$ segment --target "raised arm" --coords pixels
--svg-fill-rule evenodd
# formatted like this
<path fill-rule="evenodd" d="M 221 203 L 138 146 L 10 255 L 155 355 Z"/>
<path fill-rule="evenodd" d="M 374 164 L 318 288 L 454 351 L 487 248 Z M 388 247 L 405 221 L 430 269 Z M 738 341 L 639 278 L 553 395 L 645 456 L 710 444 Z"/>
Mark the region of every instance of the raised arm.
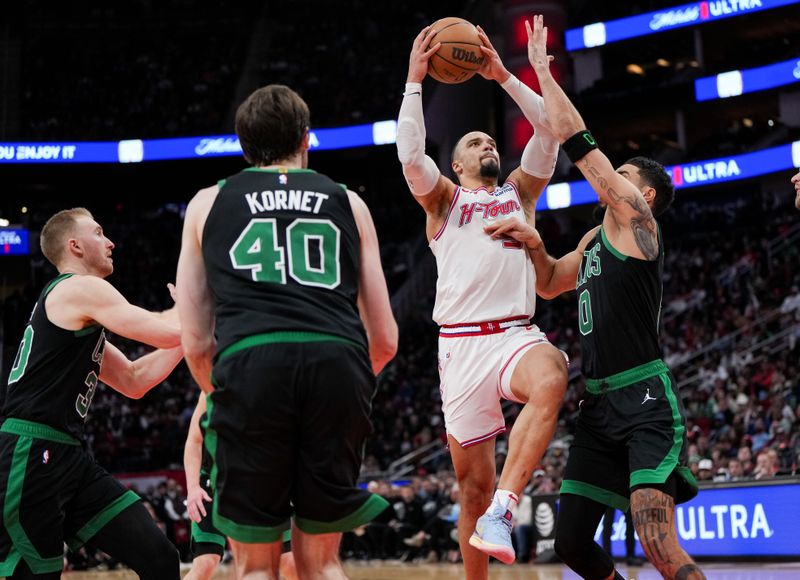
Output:
<path fill-rule="evenodd" d="M 371 362 L 376 376 L 396 354 L 398 339 L 398 328 L 392 312 L 387 288 L 381 263 L 377 236 L 368 207 L 355 192 L 347 191 L 360 237 L 361 245 L 361 264 L 359 278 L 358 307 L 367 335 Z"/>
<path fill-rule="evenodd" d="M 398 119 L 396 144 L 399 158 L 410 191 L 429 216 L 435 219 L 442 219 L 447 212 L 455 187 L 453 182 L 442 175 L 434 160 L 425 154 L 425 140 L 426 134 L 422 104 L 422 81 L 428 72 L 428 61 L 441 45 L 428 46 L 436 31 L 429 25 L 421 31 L 414 41 L 409 60 L 408 76 Z"/>
<path fill-rule="evenodd" d="M 189 428 L 184 450 L 184 465 L 186 478 L 187 500 L 187 511 L 191 520 L 199 523 L 207 514 L 203 501 L 213 501 L 200 484 L 200 475 L 202 463 L 203 438 L 200 426 L 200 418 L 207 410 L 206 394 L 201 392 L 197 404 L 190 421 Z"/>
<path fill-rule="evenodd" d="M 187 207 L 183 230 L 181 252 L 179 257 L 176 283 L 181 324 L 181 337 L 186 359 L 192 376 L 204 392 L 213 392 L 213 387 L 210 378 L 212 367 L 212 360 L 216 346 L 214 331 L 215 324 L 213 299 L 207 284 L 207 276 L 201 249 L 201 237 L 203 226 L 219 189 L 215 186 L 200 191 L 192 200 Z"/>
<path fill-rule="evenodd" d="M 539 296 L 549 300 L 565 292 L 575 289 L 579 270 L 585 248 L 596 234 L 599 226 L 594 228 L 585 234 L 575 250 L 558 259 L 548 254 L 543 242 L 538 232 L 534 227 L 515 218 L 496 221 L 484 227 L 484 231 L 494 239 L 511 238 L 526 244 L 536 272 L 536 291 Z"/>
<path fill-rule="evenodd" d="M 485 79 L 497 81 L 515 102 L 534 129 L 534 133 L 523 151 L 520 161 L 520 166 L 509 175 L 508 179 L 517 185 L 527 216 L 531 219 L 537 201 L 553 174 L 558 154 L 559 143 L 548 127 L 543 98 L 507 70 L 483 29 L 478 27 L 479 36 L 482 43 L 481 49 L 484 56 L 484 61 L 479 72 Z"/>
<path fill-rule="evenodd" d="M 100 374 L 100 380 L 122 394 L 133 399 L 139 399 L 155 386 L 159 384 L 168 376 L 183 357 L 183 351 L 181 346 L 165 349 L 160 349 L 139 358 L 131 362 L 120 350 L 110 343 L 106 342 Z"/>
<path fill-rule="evenodd" d="M 654 259 L 658 254 L 658 241 L 657 224 L 642 192 L 632 183 L 616 171 L 606 156 L 600 151 L 577 110 L 552 76 L 549 66 L 553 57 L 547 55 L 546 48 L 547 28 L 543 26 L 542 16 L 534 16 L 533 27 L 526 21 L 529 60 L 539 80 L 551 129 L 567 153 L 594 189 L 603 203 L 607 204 L 616 225 L 619 229 L 631 229 L 637 245 L 645 259 Z"/>

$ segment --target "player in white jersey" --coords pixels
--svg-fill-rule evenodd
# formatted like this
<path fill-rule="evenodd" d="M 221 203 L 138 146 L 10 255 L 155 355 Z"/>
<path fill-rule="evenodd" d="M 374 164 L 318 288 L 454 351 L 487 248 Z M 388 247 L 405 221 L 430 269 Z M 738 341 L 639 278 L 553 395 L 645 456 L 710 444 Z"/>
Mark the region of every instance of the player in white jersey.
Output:
<path fill-rule="evenodd" d="M 548 342 L 545 336 L 530 320 L 534 313 L 535 274 L 527 252 L 514 240 L 493 240 L 482 230 L 488 220 L 516 216 L 534 225 L 536 203 L 553 172 L 559 144 L 543 126 L 542 99 L 508 72 L 483 31 L 479 29 L 485 59 L 479 74 L 502 85 L 535 128 L 535 134 L 524 150 L 520 166 L 499 186 L 500 161 L 495 142 L 489 135 L 476 131 L 463 136 L 454 149 L 452 167 L 460 185 L 443 176 L 433 160 L 424 152 L 425 130 L 421 100 L 421 82 L 427 73 L 429 59 L 440 45 L 429 46 L 435 30 L 427 26 L 416 38 L 411 52 L 406 89 L 398 118 L 397 151 L 411 192 L 427 213 L 426 232 L 439 269 L 434 320 L 440 325 L 439 358 L 443 410 L 450 449 L 459 484 L 461 503 L 459 538 L 467 579 L 488 578 L 488 553 L 509 564 L 515 559 L 511 541 L 511 512 L 552 437 L 567 381 L 566 357 Z M 495 492 L 495 437 L 506 429 L 499 399 L 504 398 L 524 404 L 509 437 L 509 453 Z"/>

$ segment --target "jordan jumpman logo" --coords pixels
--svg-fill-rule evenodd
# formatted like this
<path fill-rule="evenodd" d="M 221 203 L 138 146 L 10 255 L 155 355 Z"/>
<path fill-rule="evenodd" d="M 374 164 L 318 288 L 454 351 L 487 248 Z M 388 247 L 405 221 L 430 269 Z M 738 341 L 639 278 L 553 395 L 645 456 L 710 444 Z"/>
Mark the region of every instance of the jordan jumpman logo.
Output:
<path fill-rule="evenodd" d="M 645 397 L 642 403 L 642 405 L 651 400 L 656 400 L 658 399 L 650 396 L 649 388 L 648 386 L 647 391 Z"/>

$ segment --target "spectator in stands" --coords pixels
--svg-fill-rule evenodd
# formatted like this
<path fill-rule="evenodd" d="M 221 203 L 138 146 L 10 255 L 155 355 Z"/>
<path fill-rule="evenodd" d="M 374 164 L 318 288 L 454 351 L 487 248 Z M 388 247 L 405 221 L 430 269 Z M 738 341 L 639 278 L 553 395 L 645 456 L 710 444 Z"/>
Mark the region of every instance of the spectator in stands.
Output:
<path fill-rule="evenodd" d="M 777 460 L 777 454 L 772 450 L 767 450 L 765 449 L 758 453 L 756 460 L 756 465 L 752 475 L 756 480 L 767 479 L 774 477 L 778 471 Z"/>
<path fill-rule="evenodd" d="M 701 459 L 698 464 L 698 481 L 711 481 L 713 478 L 713 469 L 714 467 L 712 459 Z"/>
<path fill-rule="evenodd" d="M 797 209 L 800 209 L 800 170 L 799 172 L 792 177 L 791 181 L 794 186 L 796 192 L 796 196 L 795 203 Z"/>
<path fill-rule="evenodd" d="M 752 451 L 750 447 L 743 441 L 737 453 L 737 457 L 741 464 L 745 477 L 750 477 L 753 471 L 754 467 L 752 460 Z"/>
<path fill-rule="evenodd" d="M 739 481 L 745 478 L 742 462 L 738 459 L 731 459 L 728 464 L 729 481 Z"/>

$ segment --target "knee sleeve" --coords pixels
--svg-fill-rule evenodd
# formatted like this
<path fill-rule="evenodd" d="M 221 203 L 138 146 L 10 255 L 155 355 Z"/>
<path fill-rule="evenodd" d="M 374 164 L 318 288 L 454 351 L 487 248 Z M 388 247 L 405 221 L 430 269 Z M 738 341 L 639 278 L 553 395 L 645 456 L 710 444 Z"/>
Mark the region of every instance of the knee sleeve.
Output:
<path fill-rule="evenodd" d="M 571 494 L 565 494 L 561 496 L 556 527 L 555 550 L 558 556 L 573 570 L 584 578 L 590 580 L 601 580 L 607 578 L 614 568 L 612 559 L 601 547 L 594 542 L 594 534 L 605 511 L 607 506 L 584 497 Z"/>
<path fill-rule="evenodd" d="M 144 580 L 178 580 L 180 576 L 180 563 L 178 551 L 159 528 L 140 501 L 127 508 L 105 525 L 92 539 L 90 543 L 122 562 L 133 570 Z"/>

